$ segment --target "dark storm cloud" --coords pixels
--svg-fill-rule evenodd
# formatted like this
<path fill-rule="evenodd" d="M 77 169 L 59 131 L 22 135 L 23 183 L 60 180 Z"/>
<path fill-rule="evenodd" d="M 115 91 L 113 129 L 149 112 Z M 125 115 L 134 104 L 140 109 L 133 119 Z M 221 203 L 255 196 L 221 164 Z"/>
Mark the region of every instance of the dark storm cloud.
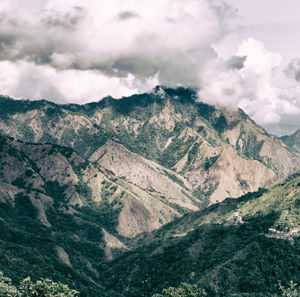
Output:
<path fill-rule="evenodd" d="M 5 55 L 6 49 L 12 47 L 16 40 L 17 40 L 16 36 L 5 34 L 1 34 L 0 32 L 0 56 L 3 55 Z"/>
<path fill-rule="evenodd" d="M 135 56 L 128 56 L 126 57 L 122 57 L 118 59 L 115 60 L 110 69 L 112 69 L 116 75 L 123 77 L 125 77 L 130 73 L 135 74 L 140 77 L 146 77 L 153 76 L 159 69 L 158 65 L 156 65 L 155 61 L 154 61 L 147 57 Z"/>
<path fill-rule="evenodd" d="M 295 58 L 289 63 L 285 71 L 285 74 L 290 77 L 291 77 L 297 81 L 298 82 L 300 82 L 300 58 Z"/>
<path fill-rule="evenodd" d="M 60 28 L 64 30 L 75 30 L 78 25 L 83 18 L 83 15 L 75 15 L 68 13 L 64 14 L 61 14 L 51 15 L 42 20 L 43 26 L 50 29 L 53 28 Z"/>
<path fill-rule="evenodd" d="M 237 69 L 239 70 L 243 68 L 244 66 L 244 64 L 247 58 L 247 56 L 232 56 L 227 62 L 228 67 L 231 69 Z"/>
<path fill-rule="evenodd" d="M 118 20 L 124 21 L 138 17 L 140 17 L 140 16 L 137 12 L 133 11 L 124 11 L 120 12 L 117 16 Z"/>

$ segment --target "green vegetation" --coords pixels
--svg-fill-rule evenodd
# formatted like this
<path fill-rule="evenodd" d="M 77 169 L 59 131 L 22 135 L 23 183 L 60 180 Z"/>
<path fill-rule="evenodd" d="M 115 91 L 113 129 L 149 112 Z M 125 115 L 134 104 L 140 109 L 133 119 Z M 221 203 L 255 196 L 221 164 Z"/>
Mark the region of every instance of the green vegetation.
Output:
<path fill-rule="evenodd" d="M 210 167 L 213 166 L 218 159 L 220 155 L 215 155 L 217 156 L 207 157 L 206 158 L 204 164 L 204 166 L 205 170 L 209 170 Z"/>
<path fill-rule="evenodd" d="M 10 146 L 7 152 L 8 152 L 8 154 L 14 157 L 19 158 L 19 153 L 17 149 L 12 146 Z"/>
<path fill-rule="evenodd" d="M 76 152 L 85 158 L 89 157 L 92 153 L 110 139 L 120 142 L 132 151 L 137 153 L 146 158 L 158 161 L 170 168 L 189 151 L 192 144 L 189 139 L 182 141 L 177 138 L 186 126 L 190 126 L 198 130 L 197 126 L 193 127 L 200 117 L 213 124 L 213 118 L 214 108 L 203 103 L 195 103 L 196 94 L 195 90 L 182 88 L 173 89 L 163 87 L 155 89 L 157 93 L 134 95 L 117 101 L 109 97 L 97 103 L 91 103 L 84 106 L 70 105 L 59 106 L 53 103 L 42 101 L 17 101 L 7 98 L 0 98 L 0 109 L 5 112 L 0 113 L 0 117 L 12 120 L 12 115 L 16 115 L 12 121 L 13 125 L 18 131 L 19 138 L 35 142 L 33 131 L 29 124 L 32 119 L 27 115 L 25 124 L 23 114 L 35 109 L 44 111 L 45 115 L 40 118 L 42 125 L 40 142 L 49 142 L 73 147 Z M 165 127 L 167 121 L 153 122 L 152 117 L 159 116 L 165 106 L 166 99 L 161 99 L 160 90 L 164 91 L 167 98 L 171 98 L 176 113 L 183 115 L 182 121 L 176 121 L 174 128 L 170 130 Z M 70 121 L 66 119 L 66 115 L 73 116 L 81 116 L 85 123 L 89 122 L 93 128 L 83 125 L 76 132 Z M 165 152 L 163 146 L 169 138 L 175 136 L 174 142 Z M 95 121 L 94 116 L 101 113 L 101 121 Z M 59 133 L 52 133 L 52 128 L 55 132 L 59 127 Z M 128 121 L 128 125 L 124 125 L 124 121 Z M 203 136 L 207 132 L 204 127 Z M 138 129 L 134 126 L 138 123 Z M 188 155 L 192 156 L 193 151 Z M 57 123 L 61 124 L 57 128 Z"/>
<path fill-rule="evenodd" d="M 177 138 L 171 142 L 171 143 L 163 152 L 160 157 L 159 162 L 161 165 L 166 167 L 171 168 L 180 160 L 185 156 L 190 149 L 195 139 L 191 137 L 187 137 L 189 138 L 185 142 L 185 140 L 181 138 Z"/>
<path fill-rule="evenodd" d="M 89 206 L 91 207 L 95 205 L 92 195 L 92 191 L 89 186 L 87 186 L 81 179 L 75 186 L 76 190 L 79 195 L 81 200 L 84 204 L 85 206 Z"/>
<path fill-rule="evenodd" d="M 26 182 L 24 178 L 20 176 L 21 177 L 16 178 L 12 183 L 14 185 L 21 188 L 25 188 L 26 184 Z"/>
<path fill-rule="evenodd" d="M 78 295 L 78 292 L 69 288 L 68 286 L 59 282 L 57 283 L 49 279 L 42 279 L 35 282 L 35 283 L 31 281 L 30 277 L 26 278 L 20 282 L 19 289 L 12 285 L 12 280 L 4 276 L 2 272 L 0 272 L 0 296 L 3 297 L 73 297 Z"/>
<path fill-rule="evenodd" d="M 178 184 L 182 187 L 185 188 L 184 182 L 174 174 L 171 173 L 166 170 L 164 170 L 164 173 L 173 181 Z"/>
<path fill-rule="evenodd" d="M 186 165 L 187 167 L 192 164 L 195 160 L 197 156 L 198 151 L 201 144 L 200 142 L 196 142 L 189 151 L 188 154 L 187 164 Z"/>
<path fill-rule="evenodd" d="M 68 214 L 54 205 L 54 208 L 46 209 L 46 213 L 50 226 L 48 227 L 42 225 L 38 217 L 35 209 L 28 198 L 21 197 L 21 193 L 16 201 L 16 207 L 14 208 L 4 203 L 0 203 L 0 252 L 2 256 L 0 259 L 0 266 L 2 271 L 6 274 L 11 276 L 16 282 L 20 281 L 28 275 L 35 281 L 40 278 L 50 277 L 52 279 L 61 281 L 75 288 L 81 292 L 81 296 L 97 296 L 98 292 L 103 288 L 95 282 L 102 282 L 97 271 L 103 271 L 106 264 L 104 252 L 105 245 L 101 229 L 102 227 L 95 218 L 96 211 L 90 208 L 86 215 L 83 209 L 77 212 L 76 216 Z M 57 247 L 61 247 L 68 254 L 72 267 L 61 261 L 57 252 Z"/>
<path fill-rule="evenodd" d="M 4 276 L 2 272 L 0 272 L 0 296 L 3 297 L 15 297 L 19 296 L 19 293 L 16 287 L 14 286 L 13 285 L 11 279 Z"/>
<path fill-rule="evenodd" d="M 30 197 L 21 192 L 19 192 L 19 193 L 15 195 L 15 207 L 16 213 L 18 216 L 19 217 L 28 217 L 34 219 L 37 217 L 38 213 L 37 209 L 34 207 L 31 201 Z"/>
<path fill-rule="evenodd" d="M 61 186 L 56 180 L 54 181 L 48 181 L 45 186 L 45 190 L 48 196 L 52 197 L 54 200 L 54 205 L 58 207 L 59 206 L 62 204 L 64 204 L 67 202 L 65 198 L 65 190 L 67 189 L 67 185 L 63 186 Z"/>
<path fill-rule="evenodd" d="M 280 289 L 282 293 L 281 296 L 284 297 L 299 297 L 300 295 L 300 286 L 298 286 L 298 284 L 291 281 L 288 285 L 288 287 L 283 287 L 285 286 L 280 285 Z"/>
<path fill-rule="evenodd" d="M 273 296 L 280 293 L 278 285 L 279 279 L 286 286 L 291 279 L 299 283 L 300 278 L 300 261 L 298 256 L 300 252 L 300 238 L 296 236 L 292 239 L 288 237 L 281 239 L 268 237 L 269 228 L 280 228 L 283 222 L 291 229 L 299 226 L 299 210 L 296 206 L 299 198 L 299 187 L 300 177 L 296 175 L 281 184 L 277 185 L 268 191 L 261 188 L 258 192 L 248 194 L 238 199 L 227 199 L 222 203 L 211 206 L 203 211 L 192 214 L 170 223 L 151 234 L 152 240 L 139 246 L 137 250 L 125 254 L 112 262 L 109 276 L 117 275 L 113 284 L 118 292 L 123 292 L 130 282 L 131 296 L 150 296 L 154 287 L 157 293 L 168 286 L 177 287 L 181 282 L 185 282 L 191 279 L 206 291 L 208 296 L 265 296 Z M 237 223 L 235 215 L 238 211 L 244 223 Z M 132 271 L 130 267 L 136 267 Z"/>
<path fill-rule="evenodd" d="M 257 140 L 257 136 L 253 133 L 246 134 L 243 130 L 239 136 L 237 140 L 236 145 L 237 150 L 241 152 L 247 157 L 251 159 L 257 160 L 268 166 L 270 164 L 266 164 L 269 162 L 264 162 L 263 158 L 260 156 L 260 152 L 263 146 L 264 142 L 264 140 L 260 140 L 260 141 Z M 241 139 L 243 144 L 242 148 L 240 148 L 239 142 Z"/>
<path fill-rule="evenodd" d="M 215 118 L 215 123 L 214 121 L 213 126 L 217 132 L 221 134 L 227 127 L 228 125 L 226 119 L 222 113 L 216 120 Z"/>
<path fill-rule="evenodd" d="M 101 182 L 101 203 L 88 203 L 82 207 L 71 207 L 65 197 L 66 188 L 59 186 L 58 182 L 46 182 L 45 193 L 54 199 L 54 204 L 44 208 L 49 225 L 42 224 L 33 199 L 43 200 L 41 195 L 38 191 L 21 192 L 15 196 L 15 208 L 5 203 L 0 203 L 0 251 L 5 257 L 0 258 L 0 269 L 18 282 L 28 275 L 35 281 L 47 277 L 65 283 L 81 292 L 81 296 L 96 296 L 100 290 L 105 297 L 119 296 L 148 297 L 170 287 L 178 288 L 182 282 L 196 283 L 205 290 L 208 297 L 221 296 L 270 296 L 281 293 L 278 287 L 278 279 L 285 287 L 291 279 L 298 283 L 300 279 L 300 265 L 298 256 L 300 252 L 300 241 L 298 237 L 280 239 L 272 237 L 269 228 L 275 228 L 286 233 L 295 228 L 299 228 L 299 193 L 300 175 L 294 175 L 270 189 L 247 194 L 236 200 L 228 199 L 219 204 L 213 205 L 201 211 L 186 215 L 149 234 L 140 235 L 140 241 L 125 239 L 118 235 L 116 231 L 118 215 L 122 208 L 122 198 L 125 194 L 120 189 L 115 176 Z M 126 244 L 131 250 L 113 252 L 115 258 L 108 263 L 106 259 L 106 246 L 101 229 L 103 228 Z M 192 195 L 208 206 L 207 198 L 216 185 L 208 182 L 207 186 L 196 190 Z M 79 178 L 89 167 L 88 162 L 82 162 L 72 168 Z M 68 256 L 71 266 L 59 259 L 57 247 L 63 249 Z M 60 152 L 70 158 L 73 151 L 57 147 L 52 153 Z M 85 188 L 79 189 L 76 185 L 84 202 L 84 195 L 91 197 L 91 191 Z M 237 223 L 235 213 L 241 216 L 243 223 Z M 184 214 L 186 210 L 178 208 L 179 213 Z M 170 176 L 175 180 L 179 177 Z"/>
<path fill-rule="evenodd" d="M 262 130 L 255 129 L 255 123 L 241 110 L 230 113 L 224 110 L 196 101 L 197 94 L 195 90 L 181 87 L 174 89 L 163 87 L 158 87 L 150 93 L 135 95 L 117 100 L 110 97 L 105 98 L 99 102 L 90 103 L 82 106 L 73 104 L 67 105 L 59 105 L 43 100 L 33 102 L 24 100 L 17 101 L 4 97 L 0 97 L 0 117 L 8 124 L 10 133 L 23 140 L 34 142 L 49 142 L 72 147 L 80 156 L 87 158 L 110 139 L 122 144 L 130 150 L 146 158 L 157 162 L 166 167 L 171 168 L 188 153 L 187 167 L 184 169 L 190 169 L 197 155 L 197 144 L 193 143 L 196 139 L 193 135 L 193 141 L 187 138 L 188 132 L 184 132 L 183 138 L 181 134 L 186 128 L 200 134 L 210 145 L 217 146 L 225 143 L 229 140 L 222 138 L 223 132 L 233 129 L 241 121 L 241 134 L 236 144 L 236 148 L 242 156 L 251 159 L 256 159 L 277 172 L 273 160 L 265 156 L 260 156 L 260 152 L 265 140 L 260 139 L 260 135 L 270 137 L 267 133 Z M 38 130 L 34 134 L 31 125 L 33 120 L 40 122 Z M 40 116 L 33 119 L 32 111 L 40 110 Z M 172 136 L 172 143 L 164 150 L 167 142 Z M 249 123 L 254 125 L 248 132 Z M 289 142 L 294 142 L 290 138 Z M 238 141 L 242 141 L 243 145 Z"/>
<path fill-rule="evenodd" d="M 154 297 L 205 297 L 206 295 L 205 290 L 204 290 L 200 288 L 196 284 L 192 285 L 186 283 L 182 283 L 179 288 L 171 287 L 167 288 L 169 289 L 163 289 L 161 293 L 162 294 L 156 294 L 152 296 Z"/>
<path fill-rule="evenodd" d="M 194 196 L 197 200 L 197 205 L 201 210 L 209 206 L 210 202 L 210 197 L 217 188 L 218 186 L 218 181 L 217 183 L 207 182 L 205 186 L 203 188 L 200 186 L 193 191 L 193 198 Z"/>
<path fill-rule="evenodd" d="M 118 186 L 114 183 L 113 186 L 111 182 L 107 182 L 103 188 L 103 190 L 101 193 L 101 197 L 102 199 L 98 207 L 99 211 L 99 221 L 109 232 L 116 233 L 116 229 L 118 225 L 118 218 L 123 206 L 123 204 L 121 198 L 123 197 L 124 193 L 123 191 L 120 196 L 118 194 L 111 202 L 110 200 L 117 190 Z"/>

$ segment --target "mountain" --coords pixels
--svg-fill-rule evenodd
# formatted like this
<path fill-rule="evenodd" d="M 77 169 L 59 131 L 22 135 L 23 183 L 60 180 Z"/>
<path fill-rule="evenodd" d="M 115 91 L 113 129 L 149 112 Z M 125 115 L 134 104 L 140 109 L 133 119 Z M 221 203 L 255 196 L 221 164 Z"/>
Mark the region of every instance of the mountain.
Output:
<path fill-rule="evenodd" d="M 90 194 L 87 187 L 82 183 L 82 177 L 88 178 L 97 174 L 97 179 L 109 182 L 105 176 L 93 168 L 87 169 L 84 160 L 70 149 L 52 145 L 26 144 L 11 138 L 0 136 L 0 249 L 1 253 L 0 262 L 1 270 L 10 275 L 17 281 L 29 275 L 35 278 L 49 276 L 55 279 L 65 280 L 72 286 L 76 286 L 82 290 L 84 295 L 94 296 L 102 287 L 98 284 L 97 280 L 106 260 L 107 244 L 105 234 L 115 227 L 113 218 L 107 216 L 104 209 L 83 207 L 89 203 Z M 81 174 L 82 170 L 86 174 Z"/>
<path fill-rule="evenodd" d="M 207 290 L 209 296 L 274 296 L 278 289 L 279 282 L 287 283 L 291 280 L 299 283 L 300 277 L 300 214 L 299 210 L 300 202 L 300 175 L 298 174 L 281 181 L 269 189 L 262 189 L 257 192 L 247 194 L 237 199 L 227 199 L 202 211 L 186 215 L 145 236 L 136 238 L 136 250 L 127 252 L 112 262 L 107 275 L 107 287 L 118 292 L 122 296 L 150 296 L 155 292 L 159 292 L 163 287 L 177 286 L 182 282 L 196 283 Z"/>
<path fill-rule="evenodd" d="M 270 185 L 280 177 L 286 176 L 300 170 L 300 159 L 289 150 L 286 144 L 279 139 L 270 135 L 262 128 L 256 124 L 241 110 L 233 111 L 225 108 L 215 107 L 196 101 L 196 92 L 185 88 L 172 89 L 158 87 L 150 92 L 116 100 L 110 97 L 105 98 L 99 102 L 82 105 L 58 105 L 44 100 L 38 101 L 18 101 L 3 97 L 0 101 L 0 132 L 20 140 L 41 143 L 49 142 L 73 148 L 79 156 L 111 171 L 119 178 L 142 190 L 151 196 L 156 196 L 156 200 L 163 200 L 174 209 L 172 205 L 176 204 L 178 214 L 205 207 L 228 197 L 237 197 L 250 191 Z M 144 196 L 143 201 L 149 200 Z M 168 183 L 164 182 L 168 176 Z"/>
<path fill-rule="evenodd" d="M 292 151 L 300 156 L 300 129 L 293 134 L 291 135 L 282 136 L 281 139 L 284 142 L 292 149 Z"/>
<path fill-rule="evenodd" d="M 43 277 L 50 277 L 55 281 L 61 281 L 80 291 L 82 296 L 149 296 L 170 285 L 177 285 L 181 282 L 198 283 L 207 290 L 209 296 L 262 296 L 271 296 L 276 290 L 279 282 L 300 281 L 299 209 L 300 193 L 300 175 L 294 175 L 270 188 L 247 194 L 240 198 L 224 200 L 201 211 L 189 213 L 175 220 L 175 209 L 165 203 L 161 207 L 161 220 L 168 218 L 168 206 L 173 216 L 168 223 L 156 230 L 147 227 L 146 221 L 154 222 L 143 206 L 148 205 L 152 207 L 157 198 L 130 182 L 141 183 L 147 180 L 143 175 L 136 177 L 134 172 L 125 180 L 99 164 L 99 155 L 106 153 L 100 161 L 108 167 L 111 159 L 109 152 L 116 158 L 126 158 L 128 167 L 131 160 L 137 160 L 137 172 L 147 166 L 156 173 L 161 169 L 157 163 L 135 155 L 120 144 L 110 141 L 88 161 L 84 160 L 72 149 L 57 145 L 25 143 L 5 136 L 0 137 L 0 252 L 0 269 L 17 282 L 28 275 L 34 280 Z M 131 233 L 123 235 L 121 230 L 131 230 L 140 227 L 135 238 Z M 147 196 L 153 200 L 142 203 L 142 198 Z M 118 174 L 122 174 L 123 167 L 118 166 Z M 116 155 L 113 149 L 123 153 Z M 125 208 L 123 219 L 121 215 Z M 128 221 L 133 223 L 128 227 Z"/>
<path fill-rule="evenodd" d="M 181 215 L 186 212 L 194 211 L 198 209 L 194 204 L 199 204 L 188 189 L 182 194 L 184 188 L 172 180 L 177 179 L 181 181 L 180 176 L 176 177 L 176 173 L 162 168 L 158 165 L 141 157 L 135 159 L 135 167 L 140 164 L 142 171 L 145 166 L 150 174 L 144 176 L 140 175 L 136 183 L 141 185 L 137 186 L 131 182 L 129 175 L 125 180 L 116 176 L 112 171 L 103 167 L 97 162 L 92 163 L 84 160 L 71 149 L 57 145 L 25 143 L 0 135 L 0 178 L 2 194 L 2 201 L 9 203 L 20 192 L 24 193 L 32 192 L 31 201 L 38 210 L 40 222 L 47 227 L 51 226 L 46 214 L 49 204 L 54 204 L 60 209 L 72 214 L 83 208 L 98 209 L 106 229 L 115 234 L 126 237 L 132 237 L 139 233 L 153 230 Z M 149 180 L 149 187 L 141 184 L 150 176 L 159 179 L 161 183 L 156 185 Z M 35 192 L 37 196 L 42 195 L 48 202 L 43 203 L 44 199 L 34 199 Z M 117 150 L 123 149 L 126 154 L 126 149 L 117 144 Z M 162 193 L 174 198 L 161 197 Z M 123 157 L 119 154 L 116 158 Z M 148 187 L 152 188 L 148 191 Z"/>
<path fill-rule="evenodd" d="M 300 170 L 299 154 L 290 143 L 269 134 L 254 122 L 241 110 L 231 110 L 198 102 L 195 90 L 158 87 L 150 92 L 116 100 L 108 96 L 99 102 L 82 105 L 59 105 L 46 101 L 15 100 L 5 97 L 0 97 L 0 198 L 0 270 L 17 282 L 28 275 L 34 279 L 50 277 L 55 281 L 61 281 L 80 291 L 82 296 L 149 296 L 170 285 L 178 286 L 181 282 L 198 283 L 207 290 L 209 296 L 267 296 L 275 293 L 279 282 L 300 281 L 299 246 L 299 174 L 291 175 Z"/>

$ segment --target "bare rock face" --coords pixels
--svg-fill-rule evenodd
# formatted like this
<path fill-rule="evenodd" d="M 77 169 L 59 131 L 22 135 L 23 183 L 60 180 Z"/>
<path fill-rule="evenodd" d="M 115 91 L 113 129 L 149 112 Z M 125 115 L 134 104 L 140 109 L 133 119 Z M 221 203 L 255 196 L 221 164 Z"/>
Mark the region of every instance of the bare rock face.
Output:
<path fill-rule="evenodd" d="M 206 166 L 208 170 L 204 168 L 198 167 L 195 162 L 195 167 L 201 168 L 197 170 L 193 168 L 185 173 L 186 179 L 196 188 L 206 189 L 208 191 L 212 191 L 210 198 L 210 202 L 212 203 L 223 200 L 228 197 L 236 198 L 248 192 L 256 191 L 261 187 L 265 187 L 276 181 L 278 177 L 273 171 L 257 161 L 244 159 L 234 150 L 230 147 L 222 149 L 214 155 L 205 157 L 208 162 Z M 209 189 L 207 185 L 211 185 Z"/>
<path fill-rule="evenodd" d="M 270 135 L 262 128 L 255 123 L 240 110 L 238 113 L 225 111 L 224 113 L 227 119 L 230 129 L 225 129 L 222 135 L 223 138 L 228 139 L 229 143 L 236 148 L 238 152 L 243 154 L 247 157 L 256 160 L 270 168 L 276 173 L 282 176 L 286 176 L 299 170 L 300 161 L 297 155 L 292 152 L 282 140 L 274 136 Z M 236 124 L 234 125 L 230 125 L 230 121 Z M 240 117 L 242 114 L 242 120 Z"/>
<path fill-rule="evenodd" d="M 122 145 L 110 140 L 93 154 L 89 160 L 98 164 L 111 171 L 117 176 L 125 179 L 153 196 L 157 198 L 157 203 L 163 197 L 163 202 L 176 204 L 191 211 L 198 209 L 200 201 L 205 199 L 205 195 L 209 196 L 209 203 L 220 201 L 228 197 L 237 197 L 250 191 L 255 191 L 262 187 L 268 186 L 277 179 L 277 175 L 271 170 L 256 160 L 248 160 L 241 157 L 231 146 L 219 147 L 212 147 L 203 142 L 201 144 L 198 151 L 193 154 L 194 159 L 193 164 L 187 164 L 189 158 L 185 157 L 175 165 L 175 170 L 181 171 L 181 174 L 166 169 L 152 161 L 143 158 L 137 154 L 131 152 Z M 160 210 L 152 204 L 152 206 L 156 211 Z M 174 183 L 174 177 L 177 179 Z"/>
<path fill-rule="evenodd" d="M 184 204 L 186 208 L 190 208 L 192 210 L 196 210 L 197 206 L 193 206 L 193 202 L 182 193 L 184 189 L 190 190 L 191 186 L 182 176 L 171 171 L 167 171 L 167 169 L 152 161 L 146 159 L 135 153 L 131 152 L 122 145 L 113 141 L 109 140 L 106 144 L 97 150 L 89 159 L 92 162 L 96 162 L 103 167 L 111 171 L 119 177 L 124 179 L 146 191 L 153 196 L 156 196 L 173 203 Z M 172 175 L 179 180 L 176 182 L 167 175 Z"/>
<path fill-rule="evenodd" d="M 112 172 L 97 164 L 93 165 L 85 161 L 74 152 L 62 147 L 42 144 L 28 144 L 4 137 L 1 139 L 0 166 L 0 184 L 1 202 L 15 207 L 16 196 L 22 205 L 25 200 L 40 221 L 46 227 L 51 228 L 51 224 L 46 214 L 50 209 L 55 212 L 60 211 L 72 215 L 78 215 L 81 207 L 96 208 L 105 226 L 113 225 L 111 218 L 115 219 L 115 226 L 111 229 L 123 236 L 133 237 L 142 232 L 147 232 L 155 229 L 181 215 L 168 201 L 161 193 L 155 193 L 118 177 Z M 178 199 L 178 205 L 182 205 L 188 209 L 198 209 L 184 196 L 185 202 Z M 170 180 L 174 187 L 181 188 L 177 184 Z M 151 164 L 151 161 L 145 160 L 146 164 Z M 157 168 L 155 174 L 159 176 Z M 154 162 L 151 166 L 155 169 Z M 77 217 L 75 220 L 81 222 Z"/>
<path fill-rule="evenodd" d="M 69 256 L 66 252 L 62 247 L 56 246 L 56 248 L 57 254 L 60 260 L 64 263 L 69 266 L 72 266 L 70 261 Z"/>
<path fill-rule="evenodd" d="M 128 197 L 125 199 L 124 206 L 120 214 L 119 219 L 118 232 L 122 235 L 128 237 L 132 237 L 139 233 L 151 231 L 158 228 L 161 224 L 159 222 L 158 217 L 155 212 L 137 199 L 133 197 Z"/>

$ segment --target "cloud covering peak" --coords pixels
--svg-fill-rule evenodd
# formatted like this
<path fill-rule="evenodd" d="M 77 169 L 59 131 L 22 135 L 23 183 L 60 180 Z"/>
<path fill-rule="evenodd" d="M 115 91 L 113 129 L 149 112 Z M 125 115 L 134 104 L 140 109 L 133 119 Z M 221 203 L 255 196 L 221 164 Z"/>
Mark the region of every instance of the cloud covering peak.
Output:
<path fill-rule="evenodd" d="M 235 17 L 237 11 L 223 0 L 113 0 L 109 1 L 87 0 L 30 0 L 30 7 L 19 0 L 3 0 L 0 4 L 0 93 L 20 98 L 45 98 L 59 102 L 76 102 L 81 103 L 97 100 L 107 95 L 118 97 L 148 90 L 158 84 L 174 87 L 185 86 L 198 88 L 200 99 L 206 102 L 241 107 L 260 123 L 271 123 L 278 122 L 282 114 L 299 114 L 298 86 L 289 91 L 276 88 L 273 83 L 273 75 L 281 63 L 281 56 L 266 50 L 263 43 L 251 38 L 244 40 L 230 59 L 224 59 L 215 46 L 231 29 L 229 25 L 231 19 Z M 291 76 L 296 76 L 296 66 L 290 66 L 287 72 Z"/>
<path fill-rule="evenodd" d="M 295 89 L 289 91 L 275 87 L 273 81 L 273 75 L 280 65 L 282 60 L 281 55 L 266 50 L 263 43 L 250 37 L 242 41 L 235 55 L 227 62 L 219 58 L 212 60 L 202 75 L 203 86 L 199 92 L 200 99 L 205 102 L 242 108 L 256 121 L 261 124 L 279 123 L 281 114 L 300 114 L 300 104 L 291 98 L 299 91 Z M 229 65 L 232 67 L 225 67 Z"/>

